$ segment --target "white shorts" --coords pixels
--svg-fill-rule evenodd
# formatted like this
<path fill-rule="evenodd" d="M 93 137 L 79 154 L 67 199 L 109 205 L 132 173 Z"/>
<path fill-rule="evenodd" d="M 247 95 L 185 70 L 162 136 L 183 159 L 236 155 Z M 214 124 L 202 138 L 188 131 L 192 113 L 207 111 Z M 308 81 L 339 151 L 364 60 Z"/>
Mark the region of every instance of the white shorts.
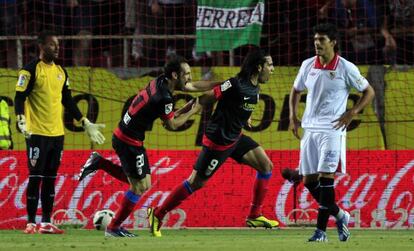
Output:
<path fill-rule="evenodd" d="M 307 175 L 319 173 L 333 173 L 337 172 L 342 173 L 346 173 L 346 135 L 342 132 L 315 132 L 306 130 L 301 141 L 299 171 L 300 175 Z M 339 160 L 341 163 L 341 167 L 339 171 L 338 168 Z"/>

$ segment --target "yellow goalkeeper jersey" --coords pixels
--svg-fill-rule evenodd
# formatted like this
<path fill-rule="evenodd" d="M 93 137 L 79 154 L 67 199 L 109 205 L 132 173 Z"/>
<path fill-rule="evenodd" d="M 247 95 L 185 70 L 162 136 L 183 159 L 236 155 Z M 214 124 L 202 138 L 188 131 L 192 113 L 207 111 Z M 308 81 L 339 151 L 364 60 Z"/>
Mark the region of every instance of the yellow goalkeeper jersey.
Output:
<path fill-rule="evenodd" d="M 19 77 L 16 86 L 16 93 L 21 92 L 26 98 L 24 109 L 28 131 L 36 135 L 51 136 L 59 136 L 64 135 L 63 115 L 62 92 L 64 87 L 69 89 L 69 83 L 67 73 L 61 66 L 54 64 L 47 64 L 38 59 L 26 65 L 19 72 Z"/>

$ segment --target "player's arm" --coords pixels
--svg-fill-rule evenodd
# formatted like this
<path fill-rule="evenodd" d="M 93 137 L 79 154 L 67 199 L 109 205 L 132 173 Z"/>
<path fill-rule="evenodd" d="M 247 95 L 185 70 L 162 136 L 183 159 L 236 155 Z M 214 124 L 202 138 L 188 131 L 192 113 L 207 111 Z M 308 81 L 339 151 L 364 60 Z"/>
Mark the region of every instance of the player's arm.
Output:
<path fill-rule="evenodd" d="M 335 123 L 334 128 L 338 130 L 339 129 L 345 130 L 351 122 L 356 115 L 369 104 L 370 104 L 373 99 L 375 95 L 375 92 L 371 85 L 368 85 L 364 91 L 362 92 L 362 96 L 358 101 L 350 110 L 346 112 L 339 118 L 331 122 Z"/>
<path fill-rule="evenodd" d="M 207 91 L 213 89 L 216 85 L 220 84 L 220 82 L 214 81 L 198 81 L 194 82 L 186 83 L 183 87 L 182 91 L 191 92 L 202 92 Z"/>
<path fill-rule="evenodd" d="M 181 110 L 181 112 L 177 114 L 177 113 L 172 114 L 172 117 L 171 115 L 167 115 L 167 119 L 164 120 L 165 124 L 170 128 L 174 130 L 175 130 L 181 126 L 193 115 L 199 111 L 200 111 L 201 107 L 199 103 L 199 99 L 197 97 L 197 99 L 190 101 L 191 106 L 191 110 L 184 111 L 184 106 L 183 109 L 177 110 L 179 111 Z M 187 105 L 188 104 L 184 105 L 187 106 Z"/>
<path fill-rule="evenodd" d="M 16 92 L 14 101 L 16 118 L 17 126 L 18 130 L 23 134 L 25 138 L 30 138 L 31 134 L 32 133 L 27 130 L 26 121 L 24 107 L 25 100 L 30 94 L 33 88 L 34 82 L 34 77 L 32 78 L 30 71 L 26 70 L 27 69 L 22 69 L 19 73 L 19 77 L 16 86 Z"/>
<path fill-rule="evenodd" d="M 295 87 L 292 87 L 289 98 L 289 128 L 292 132 L 296 138 L 300 139 L 299 133 L 300 121 L 297 114 L 298 106 L 300 99 L 301 95 L 301 91 L 296 90 Z"/>
<path fill-rule="evenodd" d="M 99 144 L 103 144 L 105 140 L 105 138 L 101 132 L 98 130 L 105 127 L 105 125 L 103 124 L 95 124 L 91 122 L 85 117 L 83 117 L 78 107 L 74 101 L 72 97 L 68 82 L 66 81 L 62 89 L 62 100 L 61 102 L 65 108 L 76 120 L 81 122 L 84 129 L 91 140 L 95 143 Z"/>
<path fill-rule="evenodd" d="M 345 130 L 351 122 L 354 116 L 355 116 L 366 106 L 371 102 L 375 95 L 375 91 L 369 84 L 367 80 L 361 74 L 358 68 L 354 64 L 350 63 L 346 65 L 347 74 L 345 78 L 346 84 L 355 89 L 363 93 L 362 96 L 354 106 L 348 111 L 343 114 L 337 119 L 333 121 L 334 125 L 333 129 L 340 129 Z"/>

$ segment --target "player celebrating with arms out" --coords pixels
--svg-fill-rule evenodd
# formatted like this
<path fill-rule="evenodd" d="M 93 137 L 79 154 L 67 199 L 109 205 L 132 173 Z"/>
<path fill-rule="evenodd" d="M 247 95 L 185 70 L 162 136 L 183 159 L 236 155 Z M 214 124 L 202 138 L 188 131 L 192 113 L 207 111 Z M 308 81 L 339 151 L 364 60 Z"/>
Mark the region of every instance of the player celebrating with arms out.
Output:
<path fill-rule="evenodd" d="M 173 101 L 173 93 L 174 89 L 191 90 L 210 88 L 214 83 L 205 81 L 195 86 L 191 82 L 191 69 L 185 59 L 179 56 L 176 56 L 171 58 L 164 68 L 164 74 L 153 80 L 142 90 L 135 97 L 114 132 L 112 140 L 113 147 L 120 159 L 121 163 L 121 167 L 102 157 L 98 153 L 93 152 L 83 167 L 79 177 L 79 181 L 83 180 L 86 176 L 98 170 L 103 170 L 119 180 L 130 185 L 129 189 L 125 194 L 120 206 L 111 222 L 105 232 L 105 236 L 122 237 L 134 237 L 136 235 L 121 227 L 122 222 L 130 215 L 142 194 L 150 188 L 151 182 L 150 167 L 146 151 L 144 147 L 145 132 L 157 118 L 161 118 L 168 127 L 175 129 L 182 125 L 194 114 L 199 111 L 201 107 L 197 100 L 190 102 L 180 110 L 174 112 Z"/>
<path fill-rule="evenodd" d="M 347 228 L 350 216 L 348 212 L 342 211 L 335 202 L 334 176 L 341 161 L 340 173 L 346 173 L 346 148 L 345 143 L 346 129 L 354 117 L 366 106 L 370 103 L 374 96 L 374 90 L 360 73 L 357 67 L 337 54 L 337 31 L 335 26 L 331 24 L 320 24 L 314 28 L 314 43 L 316 56 L 303 61 L 291 91 L 289 103 L 290 109 L 290 128 L 295 136 L 300 139 L 298 131 L 300 125 L 304 130 L 304 134 L 301 140 L 299 174 L 303 176 L 303 182 L 314 198 L 319 204 L 319 208 L 317 220 L 317 229 L 309 241 L 314 242 L 322 242 L 327 241 L 326 231 L 329 215 L 333 215 L 336 219 L 337 228 L 340 241 L 348 241 L 350 234 Z M 361 98 L 350 111 L 346 111 L 347 99 L 352 87 L 363 93 Z M 297 117 L 297 109 L 301 94 L 307 88 L 306 106 L 301 123 Z"/>
<path fill-rule="evenodd" d="M 151 231 L 154 237 L 161 237 L 160 229 L 162 220 L 167 213 L 179 205 L 193 193 L 203 187 L 229 156 L 240 163 L 246 164 L 258 171 L 253 190 L 253 200 L 246 224 L 253 227 L 264 227 L 269 228 L 276 227 L 280 224 L 275 220 L 270 220 L 262 215 L 261 209 L 267 190 L 268 183 L 272 173 L 273 165 L 262 147 L 249 137 L 242 134 L 242 128 L 247 125 L 250 117 L 259 100 L 259 84 L 267 83 L 274 69 L 271 56 L 256 48 L 246 56 L 239 74 L 235 77 L 225 81 L 220 85 L 215 86 L 212 90 L 199 97 L 200 104 L 207 104 L 219 100 L 215 110 L 205 130 L 202 150 L 197 160 L 192 173 L 189 178 L 175 188 L 159 207 L 147 209 Z"/>

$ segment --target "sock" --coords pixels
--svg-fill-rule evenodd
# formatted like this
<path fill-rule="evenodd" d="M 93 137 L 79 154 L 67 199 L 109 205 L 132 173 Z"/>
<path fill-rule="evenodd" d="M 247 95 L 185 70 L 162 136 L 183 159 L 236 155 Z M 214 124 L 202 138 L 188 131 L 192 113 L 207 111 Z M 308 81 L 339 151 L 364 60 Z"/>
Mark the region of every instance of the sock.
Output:
<path fill-rule="evenodd" d="M 128 178 L 127 177 L 123 171 L 121 166 L 115 164 L 111 162 L 111 161 L 101 157 L 98 163 L 99 169 L 102 169 L 113 177 L 124 183 L 129 184 Z"/>
<path fill-rule="evenodd" d="M 319 181 L 315 182 L 313 182 L 306 184 L 305 185 L 305 186 L 309 191 L 314 199 L 319 203 L 320 201 L 320 190 L 321 190 Z M 335 202 L 332 206 L 332 207 L 330 210 L 330 214 L 338 219 L 342 218 L 343 214 L 343 212 L 338 206 Z"/>
<path fill-rule="evenodd" d="M 159 220 L 163 219 L 166 213 L 167 213 L 182 203 L 185 199 L 189 197 L 193 192 L 189 183 L 186 179 L 184 182 L 175 187 L 175 188 L 169 195 L 165 200 L 163 204 L 155 209 L 154 214 Z"/>
<path fill-rule="evenodd" d="M 112 220 L 110 224 L 109 223 L 108 228 L 112 229 L 116 229 L 119 228 L 122 223 L 130 214 L 133 210 L 136 204 L 139 200 L 140 199 L 140 195 L 138 195 L 129 190 L 124 194 L 124 196 L 120 206 L 115 214 L 115 216 Z"/>
<path fill-rule="evenodd" d="M 314 199 L 319 203 L 320 197 L 320 182 L 318 181 L 314 182 L 313 182 L 306 184 L 304 184 L 305 186 L 311 194 Z"/>
<path fill-rule="evenodd" d="M 268 184 L 272 174 L 271 172 L 263 174 L 262 174 L 258 172 L 256 178 L 253 188 L 253 198 L 248 218 L 256 218 L 262 215 L 262 207 L 264 199 L 268 190 Z"/>
<path fill-rule="evenodd" d="M 334 181 L 334 179 L 327 178 L 321 177 L 320 180 L 320 204 L 318 212 L 317 223 L 317 228 L 323 231 L 326 231 L 327 225 L 329 218 L 331 208 L 334 206 L 335 202 Z"/>
<path fill-rule="evenodd" d="M 39 196 L 39 190 L 41 179 L 41 177 L 30 177 L 29 175 L 29 181 L 27 186 L 26 195 L 26 206 L 28 217 L 28 223 L 36 223 L 36 214 L 38 206 Z"/>
<path fill-rule="evenodd" d="M 56 177 L 53 177 L 47 176 L 42 178 L 41 193 L 42 213 L 42 222 L 45 222 L 50 223 L 51 221 L 51 214 L 53 210 L 54 201 L 55 195 L 55 183 Z"/>

